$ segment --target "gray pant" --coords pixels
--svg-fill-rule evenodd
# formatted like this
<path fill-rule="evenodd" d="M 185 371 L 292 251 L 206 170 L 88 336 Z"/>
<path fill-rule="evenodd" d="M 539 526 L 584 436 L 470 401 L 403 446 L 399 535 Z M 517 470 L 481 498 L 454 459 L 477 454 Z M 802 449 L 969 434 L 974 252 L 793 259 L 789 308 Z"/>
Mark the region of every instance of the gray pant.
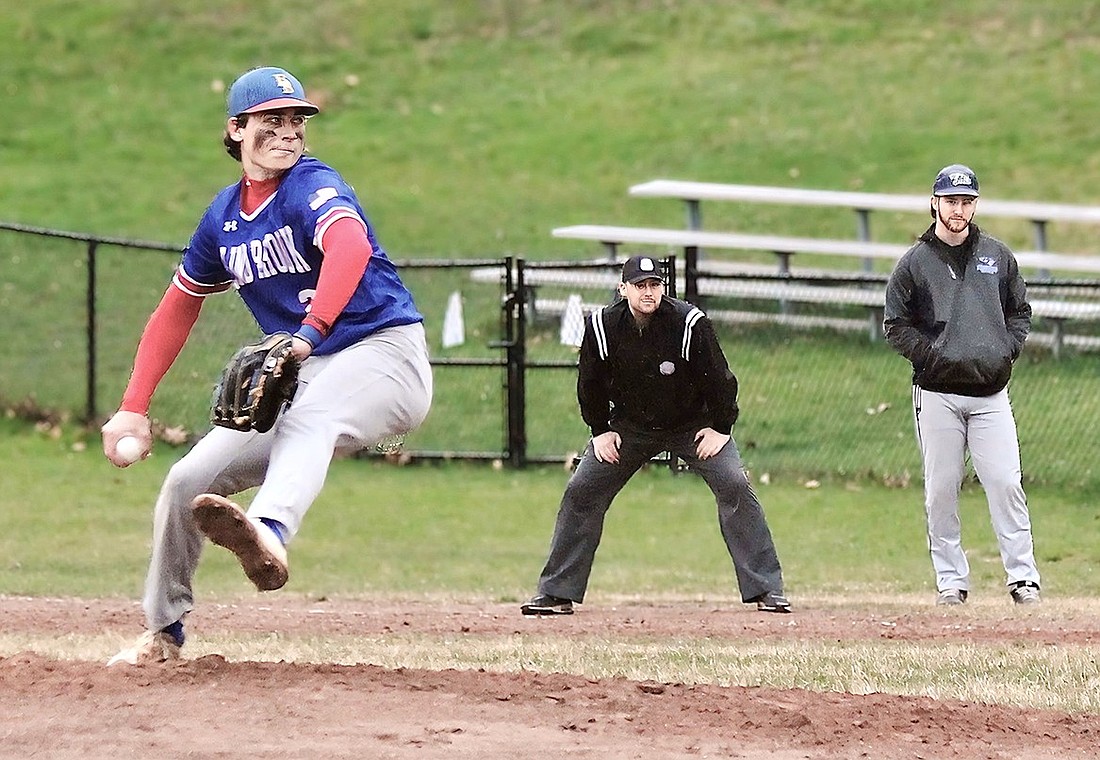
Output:
<path fill-rule="evenodd" d="M 637 471 L 656 454 L 667 450 L 680 457 L 707 483 L 716 498 L 720 529 L 733 563 L 742 599 L 746 603 L 767 592 L 783 592 L 783 582 L 779 560 L 762 508 L 746 477 L 735 442 L 731 439 L 717 456 L 701 461 L 695 454 L 694 432 L 672 435 L 618 430 L 622 440 L 618 464 L 601 462 L 596 458 L 590 441 L 576 470 L 567 484 L 559 509 L 549 557 L 539 580 L 538 592 L 583 603 L 596 551 L 602 536 L 604 519 L 613 499 Z"/>
<path fill-rule="evenodd" d="M 914 385 L 913 398 L 917 436 L 924 463 L 924 481 L 929 547 L 938 590 L 953 589 L 969 590 L 969 564 L 962 546 L 959 513 L 959 495 L 965 472 L 965 454 L 968 449 L 976 473 L 984 489 L 1008 584 L 1026 580 L 1039 585 L 1040 577 L 1036 566 L 1028 507 L 1023 488 L 1017 431 L 1007 389 L 989 397 L 975 397 L 931 392 Z"/>
<path fill-rule="evenodd" d="M 194 606 L 191 585 L 204 542 L 191 514 L 191 501 L 203 492 L 228 496 L 259 485 L 248 511 L 249 517 L 274 519 L 286 526 L 291 537 L 299 530 L 302 518 L 320 492 L 334 453 L 366 448 L 390 436 L 413 431 L 426 417 L 431 403 L 433 385 L 423 325 L 415 324 L 381 331 L 336 354 L 307 358 L 300 370 L 298 391 L 289 409 L 266 434 L 215 427 L 169 470 L 155 507 L 152 555 L 145 586 L 144 605 L 148 628 L 155 631 L 180 619 Z"/>

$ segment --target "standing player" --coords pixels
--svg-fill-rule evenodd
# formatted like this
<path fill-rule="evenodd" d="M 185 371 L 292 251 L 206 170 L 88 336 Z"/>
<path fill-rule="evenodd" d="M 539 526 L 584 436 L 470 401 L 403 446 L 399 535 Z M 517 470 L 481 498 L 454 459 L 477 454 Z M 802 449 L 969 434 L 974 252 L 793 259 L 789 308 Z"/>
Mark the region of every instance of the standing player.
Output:
<path fill-rule="evenodd" d="M 204 542 L 203 535 L 236 553 L 246 573 L 262 591 L 278 588 L 287 581 L 286 545 L 298 531 L 304 515 L 321 490 L 331 459 L 337 451 L 353 451 L 416 428 L 428 413 L 432 395 L 432 379 L 421 315 L 379 243 L 353 190 L 331 167 L 304 154 L 306 121 L 320 109 L 306 99 L 302 84 L 283 68 L 267 67 L 246 71 L 230 88 L 224 143 L 228 153 L 243 165 L 243 177 L 216 196 L 198 224 L 170 286 L 145 327 L 120 409 L 102 428 L 104 455 L 118 467 L 129 463 L 115 449 L 121 437 L 136 436 L 147 454 L 153 442 L 147 412 L 155 389 L 181 350 L 207 296 L 236 288 L 264 333 L 293 333 L 293 355 L 301 362 L 297 394 L 286 413 L 267 434 L 215 427 L 171 468 L 156 503 L 152 555 L 143 595 L 147 632 L 108 663 L 157 661 L 176 658 L 184 641 L 183 618 L 193 607 L 192 580 Z M 259 485 L 247 514 L 225 497 Z"/>
<path fill-rule="evenodd" d="M 586 322 L 580 353 L 577 391 L 582 416 L 593 435 L 563 494 L 548 558 L 538 583 L 538 594 L 520 607 L 523 615 L 572 615 L 574 604 L 583 601 L 606 514 L 614 497 L 643 465 L 659 452 L 668 451 L 686 461 L 705 481 L 716 498 L 721 532 L 733 562 L 742 600 L 767 612 L 790 613 L 790 604 L 784 596 L 780 564 L 762 508 L 746 476 L 730 431 L 738 416 L 737 379 L 730 369 L 708 318 L 691 304 L 664 295 L 664 283 L 654 259 L 638 255 L 624 262 L 619 290 L 623 300 L 595 311 Z"/>
<path fill-rule="evenodd" d="M 942 169 L 934 179 L 931 201 L 932 225 L 898 262 L 887 287 L 884 324 L 887 341 L 913 365 L 913 401 L 917 436 L 924 463 L 924 486 L 930 551 L 939 594 L 937 604 L 954 605 L 965 603 L 970 585 L 968 561 L 962 547 L 958 507 L 967 449 L 985 491 L 1011 597 L 1017 605 L 1040 602 L 1040 578 L 1035 561 L 1029 513 L 1023 489 L 1017 431 L 1007 391 L 1010 374 L 1030 329 L 1031 309 L 1017 263 L 1008 247 L 973 224 L 979 196 L 979 183 L 972 169 L 955 163 Z"/>

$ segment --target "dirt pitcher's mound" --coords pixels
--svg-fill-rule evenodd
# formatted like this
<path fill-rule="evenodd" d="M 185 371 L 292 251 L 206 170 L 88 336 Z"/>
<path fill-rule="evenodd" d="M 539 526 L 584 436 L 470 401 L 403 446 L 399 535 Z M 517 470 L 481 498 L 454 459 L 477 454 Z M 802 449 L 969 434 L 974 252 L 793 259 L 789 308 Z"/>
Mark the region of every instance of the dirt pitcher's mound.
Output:
<path fill-rule="evenodd" d="M 160 666 L 105 668 L 101 663 L 61 661 L 25 652 L 0 659 L 0 756 L 66 758 L 176 757 L 385 758 L 734 758 L 784 760 L 799 758 L 1096 758 L 1100 741 L 1100 717 L 923 698 L 645 682 L 557 674 L 387 669 L 369 665 L 350 666 L 228 661 L 217 654 Z M 428 605 L 325 602 L 326 615 L 302 614 L 308 603 L 288 599 L 276 606 L 207 607 L 203 611 L 204 625 L 244 630 L 293 621 L 298 633 L 315 626 L 319 636 L 343 627 L 398 630 L 414 619 L 431 628 L 450 625 Z M 0 598 L 6 630 L 26 633 L 99 628 L 136 631 L 134 606 L 125 603 Z M 635 626 L 642 617 L 661 621 L 653 627 L 692 631 L 707 619 L 691 604 L 623 616 L 586 609 L 569 623 L 580 633 L 590 626 Z M 811 613 L 800 616 L 749 616 L 756 635 L 785 634 L 797 618 L 804 630 L 841 639 L 873 625 L 835 615 Z M 526 623 L 509 607 L 495 612 L 467 609 L 462 626 L 512 633 Z M 922 638 L 913 622 L 899 628 Z M 1081 624 L 1078 636 L 1091 636 Z M 828 620 L 838 628 L 827 634 Z"/>

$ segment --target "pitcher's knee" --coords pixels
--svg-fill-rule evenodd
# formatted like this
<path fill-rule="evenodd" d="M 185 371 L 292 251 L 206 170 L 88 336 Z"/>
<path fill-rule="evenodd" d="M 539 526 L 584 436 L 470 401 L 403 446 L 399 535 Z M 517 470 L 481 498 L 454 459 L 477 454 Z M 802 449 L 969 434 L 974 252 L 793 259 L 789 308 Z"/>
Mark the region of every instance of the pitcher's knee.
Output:
<path fill-rule="evenodd" d="M 208 474 L 197 471 L 188 464 L 186 457 L 171 467 L 162 485 L 161 492 L 162 502 L 167 496 L 167 501 L 174 505 L 183 505 L 188 507 L 193 499 L 200 494 L 210 492 L 212 485 L 211 480 Z"/>

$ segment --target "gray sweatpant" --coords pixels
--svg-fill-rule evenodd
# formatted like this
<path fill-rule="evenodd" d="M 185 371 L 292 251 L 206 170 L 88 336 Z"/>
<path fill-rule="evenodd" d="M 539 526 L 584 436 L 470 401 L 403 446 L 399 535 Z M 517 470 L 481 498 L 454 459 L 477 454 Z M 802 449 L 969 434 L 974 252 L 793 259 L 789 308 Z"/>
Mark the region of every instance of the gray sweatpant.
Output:
<path fill-rule="evenodd" d="M 336 354 L 306 358 L 300 369 L 298 390 L 291 405 L 268 433 L 242 432 L 216 426 L 168 471 L 155 507 L 152 555 L 146 580 L 143 604 L 148 627 L 155 631 L 181 619 L 193 607 L 192 580 L 205 541 L 191 514 L 191 501 L 203 492 L 228 496 L 259 485 L 248 511 L 249 517 L 274 519 L 286 526 L 291 537 L 298 532 L 302 518 L 320 492 L 334 454 L 367 448 L 389 436 L 407 433 L 423 423 L 431 405 L 433 383 L 423 325 L 416 324 L 385 329 Z"/>
<path fill-rule="evenodd" d="M 1035 560 L 1028 506 L 1023 488 L 1017 430 L 1010 404 L 1007 388 L 992 396 L 976 397 L 932 392 L 913 386 L 913 401 L 917 436 L 924 463 L 924 481 L 929 547 L 938 590 L 955 589 L 969 590 L 969 564 L 962 546 L 959 513 L 959 495 L 965 472 L 965 454 L 968 449 L 976 473 L 985 490 L 992 524 L 1009 585 L 1020 581 L 1041 582 Z"/>
<path fill-rule="evenodd" d="M 637 471 L 656 454 L 667 450 L 683 459 L 707 484 L 716 498 L 720 529 L 733 563 L 742 599 L 746 603 L 765 593 L 783 591 L 781 568 L 763 510 L 745 474 L 735 442 L 732 438 L 717 456 L 701 461 L 695 454 L 694 432 L 675 434 L 619 431 L 622 441 L 617 464 L 601 462 L 596 458 L 590 440 L 576 470 L 568 482 L 559 508 L 549 556 L 539 581 L 538 592 L 583 603 L 596 551 L 602 536 L 604 519 L 613 499 Z"/>

